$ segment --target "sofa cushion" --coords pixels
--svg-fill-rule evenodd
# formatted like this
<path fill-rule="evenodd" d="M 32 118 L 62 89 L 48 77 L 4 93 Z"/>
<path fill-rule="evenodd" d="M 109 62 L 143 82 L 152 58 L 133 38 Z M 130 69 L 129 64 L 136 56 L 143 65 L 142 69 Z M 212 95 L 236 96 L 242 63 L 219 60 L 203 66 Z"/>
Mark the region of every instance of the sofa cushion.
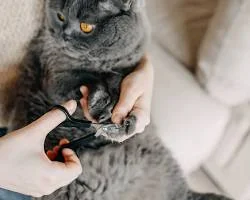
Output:
<path fill-rule="evenodd" d="M 175 56 L 179 61 L 187 66 L 192 68 L 196 65 L 197 53 L 204 35 L 207 29 L 208 24 L 212 16 L 217 5 L 218 0 L 153 0 L 155 1 L 149 0 L 147 1 L 148 13 L 150 19 L 153 36 L 164 49 L 169 51 L 169 53 Z"/>
<path fill-rule="evenodd" d="M 217 102 L 203 91 L 196 80 L 186 68 L 178 62 L 154 41 L 150 53 L 155 69 L 155 83 L 152 108 L 152 118 L 157 130 L 163 141 L 172 151 L 175 157 L 179 162 L 184 170 L 187 174 L 199 167 L 201 163 L 207 159 L 216 147 L 222 137 L 223 137 L 225 128 L 230 118 L 231 110 Z"/>
<path fill-rule="evenodd" d="M 200 81 L 210 94 L 219 100 L 231 106 L 235 106 L 250 100 L 250 70 L 249 66 L 250 62 L 250 58 L 249 54 L 250 48 L 250 41 L 249 37 L 250 29 L 250 1 L 246 0 L 237 1 L 233 0 L 229 0 L 225 1 L 221 1 L 201 48 L 200 54 L 199 59 L 200 57 L 198 76 Z"/>
<path fill-rule="evenodd" d="M 25 48 L 24 48 L 27 43 L 32 37 L 37 26 L 42 19 L 42 15 L 43 1 L 35 0 L 10 0 L 6 1 L 1 1 L 0 6 L 1 32 L 0 30 L 0 68 L 15 64 L 21 59 L 25 52 Z"/>

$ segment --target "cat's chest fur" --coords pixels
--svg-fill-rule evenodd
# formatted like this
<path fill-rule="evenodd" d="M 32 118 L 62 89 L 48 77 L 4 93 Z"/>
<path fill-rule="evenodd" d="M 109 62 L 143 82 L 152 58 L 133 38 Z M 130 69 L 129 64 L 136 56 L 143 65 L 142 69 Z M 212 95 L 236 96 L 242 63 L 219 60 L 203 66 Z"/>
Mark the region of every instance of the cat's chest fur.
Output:
<path fill-rule="evenodd" d="M 101 58 L 99 59 L 89 59 L 89 54 L 79 56 L 75 55 L 73 57 L 69 51 L 58 48 L 55 44 L 52 48 L 48 45 L 44 45 L 41 54 L 39 58 L 41 65 L 41 69 L 42 73 L 40 79 L 42 76 L 41 86 L 44 91 L 50 97 L 59 103 L 59 101 L 64 101 L 70 99 L 79 99 L 79 89 L 83 84 L 90 87 L 97 84 L 104 85 L 111 93 L 116 89 L 118 93 L 121 81 L 129 72 L 133 71 L 135 67 L 138 63 L 142 55 L 140 52 L 136 57 L 134 51 L 127 55 L 124 55 L 118 58 L 110 59 Z"/>

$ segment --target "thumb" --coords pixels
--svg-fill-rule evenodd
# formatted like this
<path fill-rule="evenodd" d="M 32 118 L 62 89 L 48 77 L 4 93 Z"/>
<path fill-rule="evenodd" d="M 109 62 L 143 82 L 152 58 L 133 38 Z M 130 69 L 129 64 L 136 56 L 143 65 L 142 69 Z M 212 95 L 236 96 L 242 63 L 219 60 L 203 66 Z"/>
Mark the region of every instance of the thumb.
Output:
<path fill-rule="evenodd" d="M 64 158 L 66 167 L 69 168 L 74 168 L 78 166 L 79 164 L 81 167 L 81 164 L 78 158 L 73 150 L 69 149 L 63 149 L 62 153 Z"/>
<path fill-rule="evenodd" d="M 44 115 L 40 118 L 26 127 L 27 132 L 33 135 L 33 137 L 36 133 L 36 137 L 43 137 L 40 139 L 44 140 L 49 132 L 51 131 L 64 121 L 65 121 L 66 117 L 64 113 L 61 111 L 57 109 L 53 110 L 52 110 Z M 62 106 L 66 108 L 70 114 L 73 114 L 75 111 L 77 106 L 76 101 L 72 100 L 71 100 L 62 105 Z"/>
<path fill-rule="evenodd" d="M 55 173 L 57 177 L 60 177 L 62 185 L 63 186 L 68 184 L 78 177 L 82 172 L 82 167 L 80 161 L 75 153 L 75 152 L 70 149 L 63 149 L 62 153 L 65 161 L 65 163 L 56 162 L 52 162 L 52 168 L 51 170 Z"/>
<path fill-rule="evenodd" d="M 132 109 L 137 99 L 140 97 L 141 93 L 137 92 L 135 88 L 131 87 L 127 87 L 126 85 L 122 85 L 120 97 L 118 102 L 113 111 L 112 116 L 112 121 L 115 123 L 120 124 L 125 117 L 127 117 L 128 114 Z"/>

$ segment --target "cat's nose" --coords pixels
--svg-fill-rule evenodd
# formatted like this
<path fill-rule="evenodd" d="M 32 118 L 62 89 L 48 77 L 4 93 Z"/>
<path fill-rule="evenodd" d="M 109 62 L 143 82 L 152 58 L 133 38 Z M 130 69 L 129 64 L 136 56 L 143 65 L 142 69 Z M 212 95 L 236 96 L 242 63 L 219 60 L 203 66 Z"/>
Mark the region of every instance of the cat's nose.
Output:
<path fill-rule="evenodd" d="M 68 23 L 63 26 L 63 32 L 65 35 L 69 35 L 68 36 L 73 34 L 73 32 L 79 28 L 79 25 L 75 23 L 71 22 L 72 23 Z"/>
<path fill-rule="evenodd" d="M 68 41 L 72 38 L 70 36 L 64 33 L 62 36 L 65 41 Z"/>
<path fill-rule="evenodd" d="M 71 35 L 72 33 L 72 31 L 70 27 L 66 27 L 63 31 L 65 35 Z"/>
<path fill-rule="evenodd" d="M 64 27 L 63 32 L 63 37 L 65 41 L 69 41 L 71 37 L 73 30 L 72 31 L 72 26 L 69 24 L 68 24 Z"/>

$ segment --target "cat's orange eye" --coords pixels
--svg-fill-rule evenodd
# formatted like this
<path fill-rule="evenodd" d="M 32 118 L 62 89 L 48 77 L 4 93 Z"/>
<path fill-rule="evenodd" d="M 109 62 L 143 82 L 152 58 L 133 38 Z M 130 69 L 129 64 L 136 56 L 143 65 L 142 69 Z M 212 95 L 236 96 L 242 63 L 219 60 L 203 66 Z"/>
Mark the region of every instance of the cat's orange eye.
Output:
<path fill-rule="evenodd" d="M 81 22 L 80 26 L 81 30 L 85 33 L 91 33 L 93 31 L 94 27 L 94 25 L 89 24 L 82 22 Z"/>
<path fill-rule="evenodd" d="M 57 16 L 59 20 L 63 22 L 64 20 L 65 22 L 65 17 L 60 13 L 58 13 Z"/>

